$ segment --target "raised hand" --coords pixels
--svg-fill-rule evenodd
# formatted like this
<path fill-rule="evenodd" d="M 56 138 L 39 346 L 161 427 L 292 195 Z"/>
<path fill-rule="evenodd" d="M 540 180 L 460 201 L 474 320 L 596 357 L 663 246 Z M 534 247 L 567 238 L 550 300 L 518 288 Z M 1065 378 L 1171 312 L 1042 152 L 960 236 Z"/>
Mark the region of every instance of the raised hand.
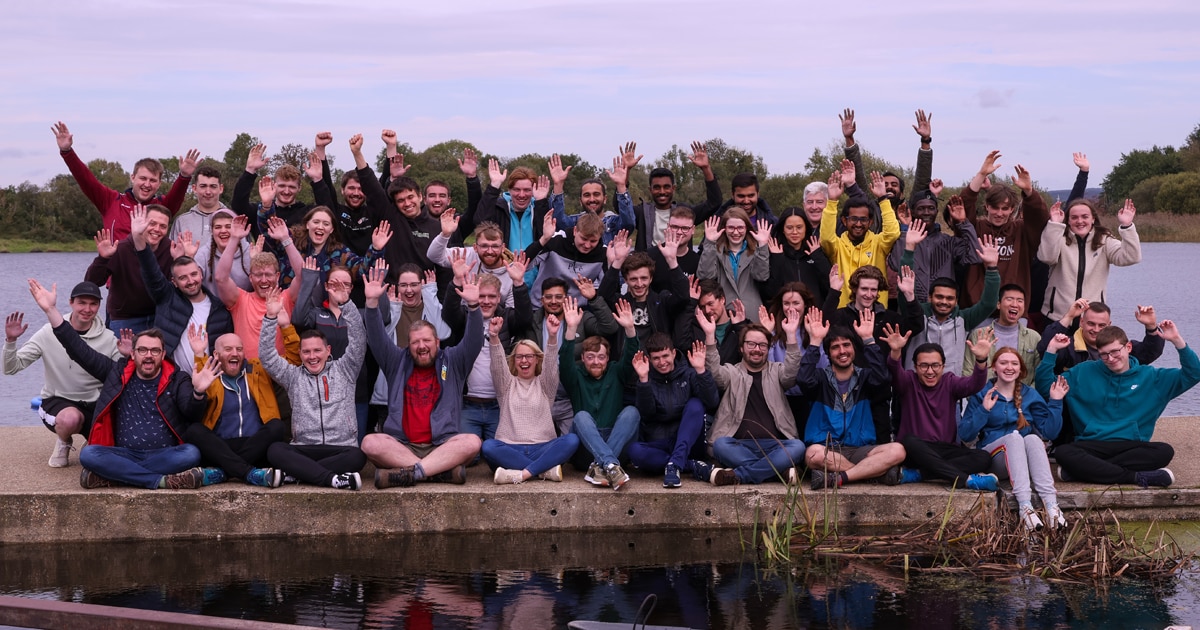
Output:
<path fill-rule="evenodd" d="M 498 341 L 500 331 L 503 329 L 506 320 L 502 317 L 493 317 L 488 320 L 488 334 L 490 339 Z"/>
<path fill-rule="evenodd" d="M 623 167 L 628 171 L 638 164 L 644 156 L 636 153 L 636 142 L 630 141 L 623 147 L 618 146 L 618 152 L 621 154 Z"/>
<path fill-rule="evenodd" d="M 564 299 L 563 314 L 565 322 L 569 330 L 573 331 L 577 331 L 580 324 L 583 318 L 583 312 L 578 305 L 578 300 L 569 295 Z"/>
<path fill-rule="evenodd" d="M 784 318 L 781 324 L 785 337 L 784 341 L 785 345 L 790 345 L 797 342 L 796 332 L 801 324 L 801 318 L 799 312 L 790 308 L 784 314 Z"/>
<path fill-rule="evenodd" d="M 1030 173 L 1022 165 L 1018 164 L 1014 167 L 1016 175 L 1013 179 L 1014 185 L 1021 189 L 1026 195 L 1032 194 L 1033 189 L 1032 184 L 1032 179 Z"/>
<path fill-rule="evenodd" d="M 318 182 L 322 180 L 323 176 L 323 168 L 320 156 L 314 151 L 310 151 L 307 156 L 304 166 L 304 173 L 311 182 Z"/>
<path fill-rule="evenodd" d="M 191 381 L 193 388 L 196 393 L 203 393 L 215 382 L 220 373 L 220 364 L 215 356 L 209 356 L 203 367 L 194 370 L 191 377 Z"/>
<path fill-rule="evenodd" d="M 844 284 L 844 280 L 840 273 L 840 269 L 838 264 L 833 264 L 829 273 L 829 283 L 831 290 L 838 292 L 842 291 Z"/>
<path fill-rule="evenodd" d="M 385 248 L 392 237 L 392 231 L 389 222 L 385 220 L 381 220 L 375 229 L 372 234 L 372 247 L 378 251 L 381 251 Z"/>
<path fill-rule="evenodd" d="M 134 338 L 132 329 L 122 328 L 118 337 L 118 341 L 117 345 L 118 351 L 121 355 L 128 358 L 132 355 L 133 349 L 133 338 Z"/>
<path fill-rule="evenodd" d="M 1135 318 L 1138 322 L 1143 324 L 1147 330 L 1155 330 L 1158 324 L 1154 307 L 1151 305 L 1144 306 L 1138 305 L 1135 311 Z"/>
<path fill-rule="evenodd" d="M 633 313 L 629 302 L 624 299 L 618 299 L 613 315 L 614 320 L 623 328 L 628 332 L 635 329 L 635 322 Z"/>
<path fill-rule="evenodd" d="M 710 168 L 710 160 L 704 143 L 697 141 L 691 142 L 692 153 L 688 158 L 694 166 L 703 170 Z"/>
<path fill-rule="evenodd" d="M 759 247 L 767 246 L 769 241 L 771 240 L 771 225 L 766 219 L 761 219 L 757 221 L 755 232 L 754 230 L 753 236 Z"/>
<path fill-rule="evenodd" d="M 843 113 L 839 115 L 839 119 L 842 133 L 845 139 L 852 140 L 856 130 L 855 115 L 852 109 L 846 108 Z"/>
<path fill-rule="evenodd" d="M 901 201 L 898 206 L 894 209 L 899 223 L 903 226 L 910 226 L 912 222 L 912 216 L 906 201 Z"/>
<path fill-rule="evenodd" d="M 478 160 L 473 149 L 466 147 L 463 151 L 463 157 L 457 160 L 461 173 L 467 178 L 473 178 L 477 176 Z"/>
<path fill-rule="evenodd" d="M 981 405 L 985 411 L 990 411 L 993 409 L 999 398 L 999 391 L 994 387 L 983 396 L 983 399 Z"/>
<path fill-rule="evenodd" d="M 621 230 L 606 247 L 606 257 L 611 256 L 609 263 L 610 267 L 619 268 L 627 258 L 632 247 L 627 231 Z"/>
<path fill-rule="evenodd" d="M 314 256 L 308 256 L 304 258 L 302 268 L 306 271 L 310 271 L 314 272 L 318 271 L 319 267 L 318 259 Z"/>
<path fill-rule="evenodd" d="M 1171 343 L 1181 350 L 1185 346 L 1181 334 L 1173 320 L 1163 320 L 1159 326 L 1159 336 L 1166 341 Z"/>
<path fill-rule="evenodd" d="M 648 382 L 650 365 L 648 357 L 643 351 L 639 350 L 632 359 L 631 364 L 640 382 Z"/>
<path fill-rule="evenodd" d="M 266 165 L 266 145 L 261 143 L 253 146 L 249 153 L 246 161 L 245 170 L 249 173 L 256 174 L 259 169 Z"/>
<path fill-rule="evenodd" d="M 552 155 L 548 163 L 550 178 L 556 190 L 561 190 L 563 185 L 567 179 L 570 171 L 574 167 L 570 166 L 564 167 L 560 156 L 557 153 Z"/>
<path fill-rule="evenodd" d="M 432 269 L 425 269 L 423 275 L 423 282 L 424 286 L 437 285 L 437 272 Z"/>
<path fill-rule="evenodd" d="M 965 206 L 961 197 L 957 195 L 950 196 L 948 203 L 948 209 L 951 220 L 958 224 L 966 221 L 966 211 Z"/>
<path fill-rule="evenodd" d="M 853 161 L 844 158 L 841 163 L 841 167 L 839 171 L 840 179 L 843 189 L 848 189 L 855 183 L 857 174 L 855 165 Z"/>
<path fill-rule="evenodd" d="M 553 338 L 557 338 L 560 329 L 563 321 L 556 315 L 552 314 L 547 314 L 545 317 L 545 324 L 550 337 Z"/>
<path fill-rule="evenodd" d="M 148 214 L 144 205 L 140 204 L 136 204 L 130 214 L 131 226 L 131 235 L 140 240 L 143 239 L 145 232 L 148 227 Z"/>
<path fill-rule="evenodd" d="M 454 280 L 456 284 L 460 284 L 471 271 L 473 265 L 468 258 L 467 250 L 463 248 L 448 249 L 448 256 L 454 276 Z"/>
<path fill-rule="evenodd" d="M 979 245 L 977 252 L 986 268 L 997 267 L 999 260 L 999 248 L 993 235 L 985 235 L 977 239 Z"/>
<path fill-rule="evenodd" d="M 240 241 L 246 238 L 250 233 L 249 218 L 243 215 L 239 215 L 234 218 L 231 229 L 231 237 L 230 241 Z M 259 243 L 259 252 L 263 246 Z M 261 235 L 258 240 L 262 240 Z"/>
<path fill-rule="evenodd" d="M 915 272 L 907 265 L 902 267 L 897 283 L 897 287 L 907 301 L 911 302 L 915 301 Z"/>
<path fill-rule="evenodd" d="M 699 300 L 701 293 L 700 280 L 694 274 L 688 277 L 689 287 L 689 297 L 694 301 Z"/>
<path fill-rule="evenodd" d="M 704 223 L 704 232 L 706 241 L 716 243 L 724 233 L 724 229 L 721 226 L 721 218 L 715 215 L 708 218 Z"/>
<path fill-rule="evenodd" d="M 977 360 L 982 360 L 988 357 L 996 341 L 995 331 L 993 327 L 989 327 L 981 329 L 974 342 L 967 338 L 966 344 L 970 352 L 975 356 Z"/>
<path fill-rule="evenodd" d="M 544 175 L 540 175 L 534 184 L 533 191 L 533 197 L 535 201 L 540 201 L 546 199 L 550 191 L 550 179 Z"/>
<path fill-rule="evenodd" d="M 363 137 L 361 133 L 359 134 L 355 134 L 349 139 L 348 144 L 352 153 L 357 154 L 361 153 L 363 142 Z"/>
<path fill-rule="evenodd" d="M 834 200 L 839 199 L 842 195 L 844 191 L 841 182 L 841 176 L 840 169 L 835 169 L 831 175 L 827 183 L 828 189 L 829 199 Z"/>
<path fill-rule="evenodd" d="M 282 309 L 283 305 L 281 294 L 282 290 L 277 285 L 268 289 L 265 298 L 266 305 L 265 314 L 268 318 L 276 318 Z"/>
<path fill-rule="evenodd" d="M 202 325 L 198 325 L 190 322 L 187 331 L 187 337 L 189 345 L 195 356 L 199 357 L 207 354 L 208 342 L 208 337 L 206 327 Z"/>
<path fill-rule="evenodd" d="M 179 171 L 181 176 L 187 177 L 191 177 L 197 168 L 200 157 L 200 153 L 198 149 L 191 149 L 183 156 L 179 157 Z"/>
<path fill-rule="evenodd" d="M 1088 307 L 1090 303 L 1086 298 L 1081 298 L 1072 302 L 1064 318 L 1068 320 L 1073 320 L 1081 315 Z"/>
<path fill-rule="evenodd" d="M 604 171 L 616 186 L 618 193 L 623 192 L 621 189 L 627 187 L 628 175 L 628 168 L 622 163 L 620 158 L 613 158 L 613 166 L 611 170 Z"/>
<path fill-rule="evenodd" d="M 326 147 L 331 144 L 333 140 L 333 136 L 331 132 L 326 131 L 324 132 L 320 132 L 315 135 L 314 144 L 315 148 L 323 150 Z"/>
<path fill-rule="evenodd" d="M 929 190 L 935 197 L 940 198 L 941 194 L 944 189 L 944 185 L 941 179 L 932 179 L 929 186 Z"/>
<path fill-rule="evenodd" d="M 117 244 L 113 238 L 111 230 L 105 228 L 98 231 L 94 238 L 98 255 L 103 258 L 111 258 L 116 252 L 117 248 Z"/>
<path fill-rule="evenodd" d="M 820 239 L 819 235 L 815 233 L 806 240 L 806 255 L 811 255 L 820 249 Z"/>
<path fill-rule="evenodd" d="M 1079 152 L 1075 152 L 1073 155 L 1073 162 L 1080 170 L 1086 173 L 1090 170 L 1090 164 L 1086 154 Z"/>
<path fill-rule="evenodd" d="M 758 323 L 770 331 L 774 331 L 775 327 L 775 319 L 768 308 L 764 305 L 760 305 L 758 312 Z"/>
<path fill-rule="evenodd" d="M 524 277 L 528 267 L 528 261 L 524 252 L 519 252 L 514 256 L 513 260 L 506 265 L 506 270 L 514 287 L 524 285 Z"/>
<path fill-rule="evenodd" d="M 447 209 L 440 217 L 440 222 L 441 234 L 449 239 L 456 231 L 460 222 L 460 216 L 452 209 Z"/>
<path fill-rule="evenodd" d="M 574 280 L 574 281 L 582 297 L 590 301 L 594 299 L 597 293 L 595 285 L 592 279 L 578 274 Z"/>
<path fill-rule="evenodd" d="M 14 343 L 26 331 L 28 326 L 23 323 L 23 313 L 16 311 L 7 316 L 5 325 L 6 341 L 10 343 Z"/>
<path fill-rule="evenodd" d="M 69 131 L 67 125 L 60 120 L 51 129 L 55 136 L 57 145 L 61 152 L 65 153 L 71 150 L 73 145 L 73 136 Z"/>
<path fill-rule="evenodd" d="M 700 328 L 705 332 L 706 338 L 715 336 L 716 327 L 716 323 L 710 320 L 702 308 L 698 306 L 695 309 L 695 319 Z"/>
<path fill-rule="evenodd" d="M 1002 166 L 996 161 L 1002 156 L 999 150 L 993 150 L 988 153 L 979 170 L 979 175 L 983 175 L 985 179 L 992 174 Z"/>
<path fill-rule="evenodd" d="M 886 324 L 883 329 L 884 337 L 886 342 L 893 353 L 899 353 L 905 346 L 912 335 L 912 331 L 902 334 L 899 326 L 895 324 Z"/>
<path fill-rule="evenodd" d="M 664 241 L 655 244 L 668 266 L 671 267 L 677 261 L 679 248 L 683 243 L 679 234 L 673 230 L 667 230 Z"/>
<path fill-rule="evenodd" d="M 500 188 L 506 180 L 508 173 L 507 169 L 503 170 L 500 169 L 499 162 L 494 158 L 490 158 L 488 163 L 489 185 L 498 188 Z"/>
<path fill-rule="evenodd" d="M 411 165 L 406 166 L 404 162 L 404 154 L 397 154 L 388 158 L 389 175 L 392 179 L 396 179 L 405 175 L 411 167 Z"/>
<path fill-rule="evenodd" d="M 1059 333 L 1052 337 L 1047 346 L 1047 352 L 1055 354 L 1062 349 L 1068 347 L 1071 343 L 1071 339 L 1067 335 Z"/>
<path fill-rule="evenodd" d="M 783 254 L 783 246 L 780 241 L 772 236 L 768 242 L 768 249 L 771 254 Z"/>
<path fill-rule="evenodd" d="M 811 345 L 819 346 L 827 335 L 829 330 L 829 325 L 824 319 L 823 314 L 819 308 L 811 306 L 805 315 L 804 322 L 805 330 L 807 331 Z"/>
<path fill-rule="evenodd" d="M 557 231 L 557 224 L 556 220 L 551 212 L 547 212 L 543 219 L 543 238 L 545 238 L 547 243 Z"/>
<path fill-rule="evenodd" d="M 1065 214 L 1063 210 L 1061 201 L 1056 201 L 1049 210 L 1050 222 L 1061 224 L 1065 223 Z"/>
<path fill-rule="evenodd" d="M 912 126 L 915 132 L 922 138 L 927 138 L 931 137 L 931 125 L 932 113 L 927 114 L 921 109 L 916 110 L 916 117 L 917 123 Z"/>
<path fill-rule="evenodd" d="M 386 147 L 394 150 L 398 143 L 398 138 L 396 132 L 390 129 L 382 129 L 380 137 Z"/>
<path fill-rule="evenodd" d="M 707 354 L 706 346 L 704 342 L 700 340 L 693 341 L 692 347 L 688 352 L 688 360 L 689 364 L 698 374 L 702 374 L 705 370 L 705 362 Z"/>
<path fill-rule="evenodd" d="M 886 188 L 884 184 L 883 177 L 881 173 L 877 171 L 870 172 L 870 189 L 872 194 L 877 198 L 885 196 L 886 192 Z"/>
<path fill-rule="evenodd" d="M 914 251 L 917 246 L 927 238 L 928 234 L 925 223 L 919 219 L 915 219 L 911 223 L 909 228 L 905 235 L 905 247 L 910 251 Z"/>
<path fill-rule="evenodd" d="M 854 331 L 864 341 L 872 338 L 874 334 L 875 314 L 873 310 L 869 309 L 863 309 L 859 311 L 859 316 L 854 326 Z"/>
<path fill-rule="evenodd" d="M 272 207 L 276 192 L 273 178 L 270 176 L 264 176 L 259 182 L 259 190 L 262 207 L 267 209 Z"/>
<path fill-rule="evenodd" d="M 377 305 L 380 297 L 385 293 L 384 280 L 387 274 L 386 261 L 378 260 L 368 271 L 364 279 L 364 296 L 367 302 L 371 305 Z M 399 297 L 397 294 L 394 301 L 399 301 Z"/>
<path fill-rule="evenodd" d="M 1122 208 L 1119 210 L 1117 215 L 1120 227 L 1128 227 L 1133 224 L 1136 213 L 1136 209 L 1132 200 L 1130 199 L 1126 199 Z"/>
<path fill-rule="evenodd" d="M 1064 376 L 1060 375 L 1051 386 L 1050 391 L 1050 398 L 1053 400 L 1063 400 L 1068 393 L 1070 388 L 1068 383 Z"/>
<path fill-rule="evenodd" d="M 273 216 L 268 219 L 267 226 L 267 232 L 268 236 L 281 244 L 290 239 L 290 230 L 284 220 L 277 216 Z"/>
<path fill-rule="evenodd" d="M 183 252 L 183 255 L 194 258 L 199 248 L 200 243 L 194 239 L 193 233 L 189 230 L 185 230 L 177 237 Z"/>
<path fill-rule="evenodd" d="M 470 308 L 478 307 L 479 299 L 479 287 L 477 278 L 472 275 L 468 275 L 464 280 L 462 288 L 455 287 L 455 290 L 462 299 L 463 303 Z"/>

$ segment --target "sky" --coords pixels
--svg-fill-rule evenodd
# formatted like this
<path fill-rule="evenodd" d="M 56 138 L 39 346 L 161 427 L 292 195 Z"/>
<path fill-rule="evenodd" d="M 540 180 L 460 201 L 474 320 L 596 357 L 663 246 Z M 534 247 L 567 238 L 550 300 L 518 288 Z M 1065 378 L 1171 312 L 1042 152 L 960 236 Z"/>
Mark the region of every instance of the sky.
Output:
<path fill-rule="evenodd" d="M 621 143 L 634 139 L 649 161 L 677 145 L 714 137 L 761 156 L 772 174 L 801 171 L 812 150 L 840 140 L 838 112 L 853 107 L 858 119 L 858 141 L 869 151 L 900 165 L 913 166 L 919 138 L 911 127 L 918 107 L 933 114 L 934 175 L 954 186 L 971 177 L 989 149 L 1000 149 L 1003 174 L 1021 162 L 1046 189 L 1070 188 L 1076 172 L 1071 152 L 1086 152 L 1092 166 L 1091 186 L 1097 186 L 1125 151 L 1180 144 L 1200 121 L 1200 2 L 1160 1 L 857 2 L 614 0 L 395 1 L 251 0 L 59 0 L 9 4 L 0 27 L 0 186 L 45 180 L 65 171 L 49 127 L 58 120 L 68 123 L 83 160 L 104 157 L 130 167 L 139 157 L 179 155 L 191 147 L 219 159 L 238 132 L 250 132 L 272 148 L 293 142 L 309 145 L 318 131 L 333 131 L 332 153 L 343 168 L 351 162 L 346 140 L 363 132 L 368 156 L 380 150 L 379 130 L 389 127 L 416 149 L 458 138 L 496 155 L 578 153 L 594 165 L 608 165 Z"/>

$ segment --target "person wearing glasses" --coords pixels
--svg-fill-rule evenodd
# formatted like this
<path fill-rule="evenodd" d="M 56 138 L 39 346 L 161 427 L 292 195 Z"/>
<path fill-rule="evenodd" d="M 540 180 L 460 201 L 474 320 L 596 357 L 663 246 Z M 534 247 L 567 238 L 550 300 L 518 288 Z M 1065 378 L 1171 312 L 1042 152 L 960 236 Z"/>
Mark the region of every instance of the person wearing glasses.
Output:
<path fill-rule="evenodd" d="M 453 263 L 460 258 L 469 268 L 470 273 L 480 276 L 485 274 L 494 276 L 500 281 L 502 298 L 506 307 L 510 308 L 514 306 L 512 283 L 506 265 L 511 259 L 511 254 L 506 252 L 503 233 L 498 225 L 493 222 L 484 222 L 477 225 L 474 231 L 475 241 L 473 247 L 448 247 L 451 239 L 457 232 L 461 219 L 456 213 L 447 211 L 440 216 L 441 231 L 430 243 L 427 253 L 428 257 L 434 264 L 447 268 L 453 268 Z"/>
<path fill-rule="evenodd" d="M 820 230 L 820 244 L 826 255 L 840 273 L 838 288 L 842 288 L 838 307 L 845 306 L 855 299 L 852 290 L 842 282 L 847 279 L 858 269 L 865 266 L 876 267 L 882 274 L 886 273 L 887 257 L 900 235 L 900 226 L 890 202 L 888 201 L 882 175 L 877 172 L 871 172 L 871 192 L 878 200 L 882 218 L 882 230 L 877 233 L 870 231 L 871 213 L 868 201 L 861 194 L 855 180 L 855 166 L 848 160 L 843 160 L 841 170 L 831 176 L 828 183 L 828 200 L 822 215 Z M 845 189 L 850 195 L 840 221 L 845 231 L 838 235 L 838 201 Z M 888 304 L 886 286 L 882 284 L 878 299 L 883 304 Z M 831 291 L 835 289 L 831 277 Z"/>
<path fill-rule="evenodd" d="M 671 210 L 665 233 L 674 236 L 677 246 L 675 257 L 678 269 L 688 277 L 695 276 L 700 257 L 693 244 L 695 232 L 695 214 L 690 207 L 678 205 Z M 673 273 L 660 248 L 656 246 L 644 251 L 648 253 L 655 265 L 655 271 L 651 284 L 652 291 L 660 292 L 671 289 Z"/>
<path fill-rule="evenodd" d="M 69 358 L 102 384 L 88 443 L 80 450 L 81 486 L 86 489 L 109 487 L 115 483 L 151 489 L 198 488 L 208 481 L 205 471 L 199 468 L 201 453 L 195 445 L 184 443 L 182 436 L 189 424 L 202 418 L 207 402 L 206 391 L 219 374 L 219 363 L 212 358 L 190 375 L 178 370 L 166 357 L 162 333 L 151 327 L 132 338 L 132 356 L 115 360 L 91 348 L 56 308 L 56 284 L 47 289 L 31 278 L 28 285 L 35 301 L 45 314 L 57 340 L 63 345 Z"/>

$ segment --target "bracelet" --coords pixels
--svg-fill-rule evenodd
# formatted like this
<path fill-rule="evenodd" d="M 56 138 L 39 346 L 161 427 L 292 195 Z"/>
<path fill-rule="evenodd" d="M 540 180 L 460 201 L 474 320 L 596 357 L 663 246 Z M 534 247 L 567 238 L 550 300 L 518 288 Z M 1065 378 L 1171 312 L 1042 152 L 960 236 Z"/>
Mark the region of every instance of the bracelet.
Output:
<path fill-rule="evenodd" d="M 932 140 L 931 136 L 922 136 L 920 139 L 922 144 L 928 144 L 932 142 Z"/>
<path fill-rule="evenodd" d="M 287 247 L 292 246 L 294 242 L 291 238 L 288 238 L 281 242 L 281 246 L 286 249 Z"/>

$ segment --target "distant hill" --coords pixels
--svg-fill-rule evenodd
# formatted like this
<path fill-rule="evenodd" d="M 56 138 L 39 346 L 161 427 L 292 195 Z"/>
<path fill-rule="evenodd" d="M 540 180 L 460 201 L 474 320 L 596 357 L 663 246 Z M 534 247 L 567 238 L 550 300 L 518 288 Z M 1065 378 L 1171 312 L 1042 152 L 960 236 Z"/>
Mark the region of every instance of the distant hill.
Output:
<path fill-rule="evenodd" d="M 1068 197 L 1071 191 L 1070 189 L 1049 190 L 1048 192 L 1051 198 L 1060 200 L 1064 202 L 1068 201 L 1067 197 Z M 1085 189 L 1085 197 L 1089 199 L 1097 199 L 1102 193 L 1102 188 L 1098 187 L 1090 187 Z"/>

